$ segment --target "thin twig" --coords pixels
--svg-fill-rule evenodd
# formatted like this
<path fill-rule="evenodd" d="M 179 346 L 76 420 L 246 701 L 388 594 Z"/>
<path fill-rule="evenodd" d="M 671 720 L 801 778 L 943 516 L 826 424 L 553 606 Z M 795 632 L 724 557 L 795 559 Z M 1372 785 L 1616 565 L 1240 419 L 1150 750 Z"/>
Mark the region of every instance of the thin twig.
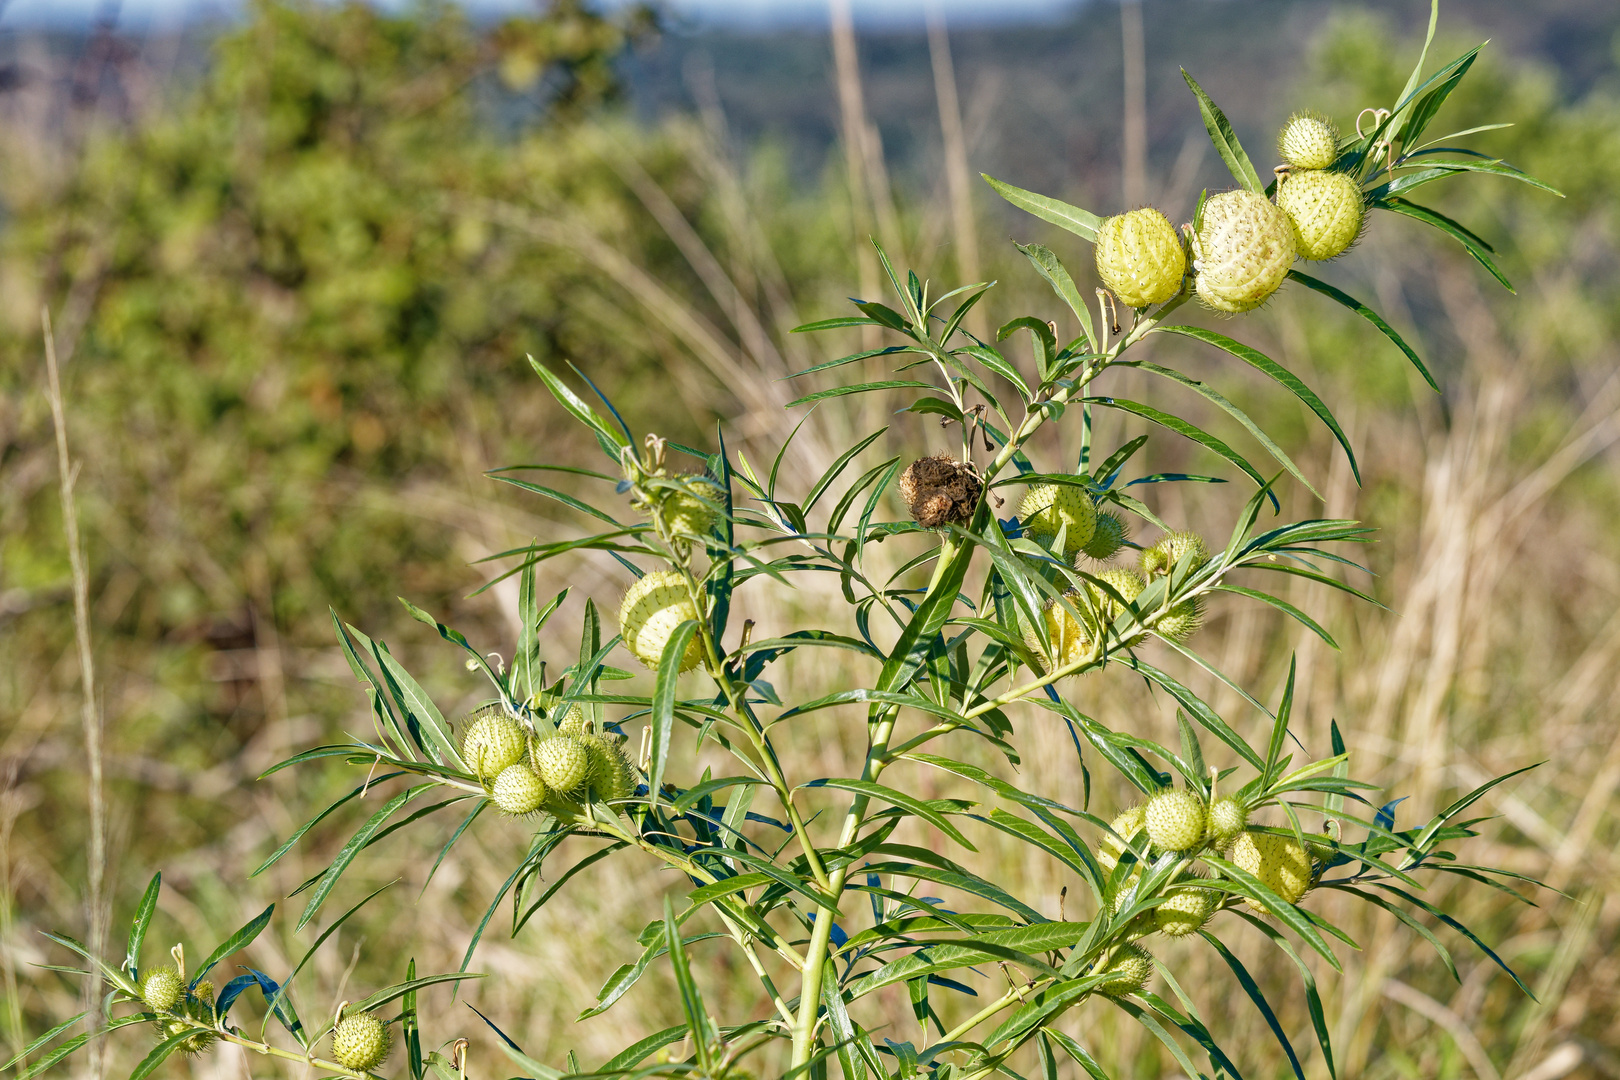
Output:
<path fill-rule="evenodd" d="M 88 582 L 77 518 L 74 488 L 77 469 L 71 465 L 53 330 L 48 306 L 41 313 L 48 384 L 47 394 L 52 413 L 58 460 L 63 521 L 73 578 L 74 616 L 82 692 L 81 708 L 89 777 L 90 841 L 87 852 L 87 921 L 92 954 L 101 955 L 104 951 L 103 883 L 106 855 L 101 723 L 97 705 L 88 603 Z M 101 1025 L 94 1011 L 101 996 L 101 980 L 93 964 L 86 992 L 92 1015 L 86 1019 L 91 1031 Z M 100 1077 L 103 1072 L 104 1056 L 97 1047 L 90 1056 L 90 1075 Z"/>

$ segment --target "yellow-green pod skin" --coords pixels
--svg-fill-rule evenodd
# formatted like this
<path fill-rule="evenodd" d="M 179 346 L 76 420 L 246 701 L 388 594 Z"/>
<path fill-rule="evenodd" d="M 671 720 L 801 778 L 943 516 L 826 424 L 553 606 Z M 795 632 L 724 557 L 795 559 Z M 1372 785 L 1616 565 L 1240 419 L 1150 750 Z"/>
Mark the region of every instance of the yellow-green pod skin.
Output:
<path fill-rule="evenodd" d="M 1052 545 L 1061 530 L 1064 535 L 1062 558 L 1070 562 L 1094 536 L 1097 514 L 1090 494 L 1083 487 L 1067 484 L 1039 483 L 1030 487 L 1020 505 L 1018 516 L 1025 534 L 1043 545 Z"/>
<path fill-rule="evenodd" d="M 1196 294 L 1209 308 L 1226 313 L 1242 313 L 1259 307 L 1281 286 L 1296 255 L 1293 224 L 1286 214 L 1263 195 L 1245 190 L 1234 190 L 1211 196 L 1204 203 L 1199 229 L 1194 239 Z"/>
<path fill-rule="evenodd" d="M 1294 838 L 1245 831 L 1236 838 L 1229 853 L 1231 862 L 1254 876 L 1281 898 L 1291 904 L 1297 903 L 1310 887 L 1312 864 L 1308 853 Z M 1256 910 L 1265 911 L 1263 907 L 1250 899 L 1245 903 Z"/>
<path fill-rule="evenodd" d="M 1349 248 L 1360 234 L 1366 214 L 1361 189 L 1350 176 L 1342 173 L 1318 171 L 1299 171 L 1288 176 L 1277 188 L 1277 205 L 1287 214 L 1294 226 L 1296 251 L 1301 258 L 1317 262 L 1334 258 Z"/>
<path fill-rule="evenodd" d="M 1186 268 L 1186 257 L 1181 240 L 1174 227 L 1161 211 L 1150 207 L 1134 210 L 1106 219 L 1098 230 L 1095 253 L 1097 269 L 1101 279 L 1120 301 L 1135 309 L 1166 302 L 1180 291 Z"/>
<path fill-rule="evenodd" d="M 682 622 L 699 618 L 681 575 L 674 571 L 658 571 L 644 575 L 625 593 L 619 613 L 622 640 L 628 650 L 648 668 L 657 669 L 666 645 Z M 682 656 L 679 670 L 683 672 L 693 669 L 701 662 L 702 648 L 698 635 L 693 634 Z"/>
<path fill-rule="evenodd" d="M 1296 169 L 1320 170 L 1329 168 L 1337 158 L 1338 131 L 1331 122 L 1319 116 L 1305 113 L 1297 113 L 1289 119 L 1279 134 L 1278 151 L 1284 162 Z"/>
<path fill-rule="evenodd" d="M 496 778 L 492 786 L 491 799 L 501 811 L 511 816 L 522 816 L 538 810 L 550 793 L 542 779 L 529 767 L 523 764 L 514 764 L 503 770 Z"/>
<path fill-rule="evenodd" d="M 1025 634 L 1025 642 L 1040 661 L 1043 674 L 1081 662 L 1091 649 L 1091 640 L 1086 628 L 1068 611 L 1054 601 L 1044 607 L 1042 615 L 1050 648 L 1043 651 L 1038 635 L 1030 627 Z M 1078 607 L 1079 601 L 1077 595 L 1072 593 L 1067 597 L 1072 604 Z"/>

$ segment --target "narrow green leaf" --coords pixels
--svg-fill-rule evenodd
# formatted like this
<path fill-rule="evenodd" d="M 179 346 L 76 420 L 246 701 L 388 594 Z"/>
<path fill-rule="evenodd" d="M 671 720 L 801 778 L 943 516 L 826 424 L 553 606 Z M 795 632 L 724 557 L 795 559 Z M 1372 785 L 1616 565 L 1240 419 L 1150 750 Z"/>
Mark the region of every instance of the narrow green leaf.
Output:
<path fill-rule="evenodd" d="M 161 872 L 154 874 L 143 894 L 130 928 L 124 968 L 133 978 L 139 969 L 139 961 L 145 935 L 155 912 L 161 886 Z"/>
<path fill-rule="evenodd" d="M 1201 116 L 1212 143 L 1233 176 L 1243 187 L 1252 192 L 1263 193 L 1265 188 L 1225 115 L 1188 72 L 1182 67 L 1181 74 L 1198 101 Z"/>
<path fill-rule="evenodd" d="M 408 980 L 380 990 L 359 1002 L 351 1005 L 347 1011 L 352 1014 L 370 1011 L 419 989 L 448 982 L 456 982 L 486 978 L 484 974 L 476 973 L 456 972 L 454 973 L 442 973 Z"/>
<path fill-rule="evenodd" d="M 1326 296 L 1371 322 L 1403 352 L 1429 385 L 1437 392 L 1441 389 L 1418 355 L 1386 321 L 1369 307 L 1335 287 L 1297 270 L 1289 270 L 1288 277 L 1313 290 Z"/>
<path fill-rule="evenodd" d="M 651 710 L 652 747 L 649 774 L 649 793 L 655 807 L 660 797 L 662 779 L 667 761 L 673 731 L 677 685 L 686 649 L 698 629 L 698 623 L 692 619 L 681 623 L 672 634 L 660 658 Z"/>
<path fill-rule="evenodd" d="M 1424 222 L 1440 230 L 1460 242 L 1471 256 L 1511 293 L 1516 291 L 1489 254 L 1494 251 L 1489 244 L 1459 223 L 1435 210 L 1411 202 L 1403 198 L 1391 197 L 1378 204 L 1382 208 Z"/>
<path fill-rule="evenodd" d="M 10 1060 L 0 1067 L 0 1072 L 11 1068 L 43 1047 L 87 1016 L 89 1012 L 82 1012 L 57 1025 L 32 1041 Z"/>
<path fill-rule="evenodd" d="M 839 789 L 866 796 L 870 799 L 877 799 L 901 808 L 930 824 L 970 851 L 977 851 L 976 847 L 943 815 L 915 797 L 872 781 L 850 778 L 827 778 L 813 781 L 800 786 L 807 789 L 825 787 Z"/>
<path fill-rule="evenodd" d="M 1178 417 L 1162 412 L 1147 405 L 1121 398 L 1096 396 L 1085 398 L 1086 402 L 1140 416 L 1187 438 L 1203 446 L 1235 465 L 1261 488 L 1267 487 L 1265 479 L 1249 462 L 1219 439 L 1196 426 Z M 1273 497 L 1274 506 L 1280 510 L 1280 506 Z"/>
<path fill-rule="evenodd" d="M 665 941 L 686 1018 L 686 1026 L 692 1037 L 698 1061 L 705 1073 L 711 1072 L 714 1035 L 712 1024 L 690 969 L 671 898 L 667 894 L 664 898 L 664 915 Z"/>
<path fill-rule="evenodd" d="M 1199 327 L 1183 325 L 1170 325 L 1157 327 L 1155 332 L 1177 334 L 1199 340 L 1223 350 L 1261 371 L 1286 388 L 1308 407 L 1329 429 L 1344 451 L 1358 484 L 1361 479 L 1358 466 L 1350 442 L 1328 407 L 1306 384 L 1291 372 L 1261 352 L 1219 333 Z"/>
<path fill-rule="evenodd" d="M 1297 1055 L 1273 1010 L 1257 983 L 1244 965 L 1216 936 L 1204 928 L 1197 932 L 1218 952 L 1237 978 L 1240 985 L 1259 1010 L 1277 1041 L 1284 1051 L 1297 1080 L 1306 1080 L 1304 1071 Z"/>
<path fill-rule="evenodd" d="M 1320 500 L 1321 496 L 1296 464 L 1268 434 L 1242 410 L 1210 386 L 1174 370 L 1146 361 L 1123 361 L 1116 366 L 1133 367 L 1153 373 L 1183 386 L 1198 394 L 1235 419 L 1282 466 Z"/>
<path fill-rule="evenodd" d="M 408 788 L 394 796 L 365 823 L 343 847 L 334 861 L 322 875 L 295 927 L 295 931 L 300 930 L 312 919 L 343 873 L 370 838 L 400 807 L 419 793 L 437 785 L 433 784 L 422 784 Z"/>
<path fill-rule="evenodd" d="M 1033 215 L 1067 230 L 1095 244 L 1098 229 L 1103 220 L 1094 214 L 1058 200 L 1009 185 L 986 174 L 981 174 L 982 178 L 1000 195 L 1011 204 Z"/>
<path fill-rule="evenodd" d="M 276 906 L 272 903 L 258 915 L 240 928 L 217 947 L 198 967 L 190 982 L 190 988 L 195 989 L 207 973 L 221 960 L 248 946 L 255 939 L 268 923 Z"/>

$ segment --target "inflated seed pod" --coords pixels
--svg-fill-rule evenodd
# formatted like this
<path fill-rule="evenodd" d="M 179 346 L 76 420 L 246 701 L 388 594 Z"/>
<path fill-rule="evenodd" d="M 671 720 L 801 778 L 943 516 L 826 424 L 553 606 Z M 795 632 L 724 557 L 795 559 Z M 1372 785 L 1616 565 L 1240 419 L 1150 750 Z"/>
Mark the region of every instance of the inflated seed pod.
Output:
<path fill-rule="evenodd" d="M 1259 307 L 1281 286 L 1296 255 L 1293 224 L 1285 213 L 1263 195 L 1245 190 L 1233 190 L 1208 197 L 1204 204 L 1194 244 L 1197 295 L 1209 308 L 1228 313 L 1241 313 Z"/>
<path fill-rule="evenodd" d="M 1338 131 L 1331 121 L 1315 113 L 1295 113 L 1279 132 L 1278 152 L 1283 161 L 1296 169 L 1321 170 L 1329 168 L 1337 158 Z"/>
<path fill-rule="evenodd" d="M 681 622 L 700 618 L 681 575 L 674 571 L 656 571 L 645 575 L 631 586 L 624 596 L 619 613 L 621 635 L 626 648 L 647 667 L 656 669 L 666 646 Z M 702 647 L 698 635 L 694 634 L 683 653 L 679 669 L 683 672 L 695 668 L 702 660 Z"/>
<path fill-rule="evenodd" d="M 1180 291 L 1186 268 L 1185 252 L 1179 234 L 1162 212 L 1153 208 L 1141 208 L 1106 219 L 1098 229 L 1095 252 L 1097 269 L 1104 284 L 1123 303 L 1135 309 L 1166 302 Z"/>
<path fill-rule="evenodd" d="M 1069 484 L 1039 483 L 1030 487 L 1020 505 L 1018 517 L 1025 534 L 1043 545 L 1052 545 L 1061 531 L 1064 537 L 1063 550 L 1057 554 L 1066 561 L 1072 560 L 1093 537 L 1097 516 L 1092 497 L 1083 487 Z"/>
<path fill-rule="evenodd" d="M 1362 192 L 1354 179 L 1344 173 L 1321 171 L 1297 171 L 1280 181 L 1276 195 L 1277 204 L 1293 223 L 1296 251 L 1301 258 L 1316 261 L 1332 259 L 1346 251 L 1360 235 L 1364 223 L 1365 209 Z"/>

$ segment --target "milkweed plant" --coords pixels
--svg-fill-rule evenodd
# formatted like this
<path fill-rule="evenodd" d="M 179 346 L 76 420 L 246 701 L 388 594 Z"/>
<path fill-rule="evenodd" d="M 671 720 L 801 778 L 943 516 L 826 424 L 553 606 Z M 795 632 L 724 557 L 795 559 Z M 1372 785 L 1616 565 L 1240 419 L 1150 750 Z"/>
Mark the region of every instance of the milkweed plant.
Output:
<path fill-rule="evenodd" d="M 1086 1009 L 1120 1009 L 1159 1039 L 1189 1077 L 1241 1075 L 1160 951 L 1165 938 L 1198 939 L 1226 964 L 1303 1079 L 1302 1058 L 1230 942 L 1258 933 L 1297 969 L 1319 1052 L 1334 1071 L 1328 1025 L 1308 954 L 1334 970 L 1355 942 L 1312 903 L 1331 891 L 1390 911 L 1448 957 L 1437 931 L 1460 935 L 1507 970 L 1485 941 L 1424 896 L 1424 877 L 1448 873 L 1491 884 L 1517 874 L 1462 862 L 1453 851 L 1483 819 L 1466 816 L 1500 776 L 1408 829 L 1354 775 L 1336 722 L 1328 755 L 1314 758 L 1291 732 L 1294 675 L 1269 705 L 1244 691 L 1195 650 L 1205 605 L 1218 594 L 1279 609 L 1336 648 L 1327 630 L 1266 587 L 1284 574 L 1375 601 L 1331 572 L 1361 570 L 1348 555 L 1371 531 L 1354 520 L 1280 521 L 1283 474 L 1316 493 L 1276 440 L 1213 386 L 1131 353 L 1153 335 L 1193 338 L 1281 384 L 1329 429 L 1359 480 L 1353 449 L 1327 404 L 1289 369 L 1226 333 L 1175 320 L 1190 302 L 1233 316 L 1265 304 L 1289 281 L 1366 318 L 1435 386 L 1418 353 L 1371 308 L 1299 267 L 1343 254 L 1385 211 L 1446 233 L 1506 286 L 1485 239 L 1411 197 L 1428 184 L 1465 175 L 1539 181 L 1455 141 L 1485 128 L 1425 140 L 1431 121 L 1470 70 L 1477 48 L 1424 77 L 1429 46 L 1393 105 L 1363 111 L 1352 135 L 1317 114 L 1297 113 L 1283 129 L 1268 184 L 1211 98 L 1186 75 L 1209 135 L 1237 186 L 1201 198 L 1192 222 L 1178 227 L 1152 207 L 1106 217 L 986 177 L 1014 205 L 1095 245 L 1096 312 L 1052 249 L 1019 245 L 1083 330 L 1066 344 L 1044 316 L 1017 317 L 984 342 L 963 323 L 990 283 L 939 292 L 879 254 L 895 296 L 797 330 L 863 329 L 892 335 L 892 344 L 811 367 L 796 407 L 879 391 L 910 396 L 908 415 L 960 434 L 955 453 L 856 465 L 882 431 L 851 445 L 806 492 L 777 484 L 786 443 L 767 474 L 734 455 L 637 435 L 604 396 L 600 413 L 539 363 L 538 377 L 607 454 L 608 472 L 536 464 L 603 484 L 590 503 L 500 470 L 497 475 L 606 524 L 604 532 L 505 552 L 519 581 L 521 629 L 508 665 L 407 602 L 489 685 L 489 702 L 451 723 L 386 646 L 333 616 L 339 643 L 370 704 L 371 738 L 308 749 L 270 771 L 341 757 L 356 769 L 356 786 L 287 839 L 266 866 L 356 796 L 386 797 L 324 870 L 301 885 L 301 930 L 331 901 L 359 853 L 401 828 L 435 829 L 442 809 L 463 814 L 443 850 L 480 828 L 533 830 L 526 854 L 492 898 L 458 972 L 417 973 L 311 1022 L 299 1018 L 291 985 L 317 947 L 370 898 L 333 920 L 285 978 L 250 970 L 215 987 L 209 976 L 269 923 L 269 909 L 195 963 L 144 946 L 161 881 L 154 876 L 135 914 L 121 962 L 57 934 L 111 988 L 101 1008 L 45 1032 L 15 1063 L 26 1080 L 102 1035 L 156 1039 L 130 1080 L 142 1080 L 172 1056 L 228 1043 L 356 1080 L 379 1074 L 465 1080 L 466 1040 L 430 1041 L 416 1001 L 422 987 L 467 978 L 479 936 L 509 899 L 516 933 L 579 872 L 609 857 L 677 871 L 680 883 L 635 942 L 588 943 L 623 955 L 585 1018 L 614 1008 L 653 967 L 669 964 L 686 1022 L 637 1040 L 589 1075 L 974 1079 L 1012 1072 L 1019 1053 L 1055 1078 L 1065 1056 L 1093 1079 L 1110 1076 L 1081 1033 Z M 1102 448 L 1091 441 L 1097 410 L 1129 414 L 1214 453 L 1256 489 L 1223 537 L 1163 520 L 1127 475 L 1149 436 Z M 544 658 L 541 632 L 570 595 L 541 585 L 548 560 L 584 550 L 617 560 L 637 576 L 624 596 L 585 600 L 577 657 Z M 836 577 L 847 621 L 763 638 L 731 615 L 739 590 L 783 596 L 803 574 Z M 1027 845 L 1066 868 L 1075 894 L 1058 920 L 951 856 L 986 844 Z M 1111 395 L 1107 377 L 1124 369 L 1151 375 L 1224 411 L 1278 463 L 1272 476 L 1220 438 L 1164 407 Z M 778 741 L 782 725 L 824 709 L 865 728 L 865 754 L 852 776 L 807 776 Z M 1175 705 L 1180 738 L 1169 746 L 1082 708 L 1084 676 L 1143 679 Z M 1086 796 L 1079 808 L 1017 783 L 1021 729 L 1057 724 L 1072 741 Z M 763 1017 L 717 1017 L 690 973 L 694 951 L 735 948 L 771 1004 Z M 1240 693 L 1246 718 L 1225 718 L 1140 648 L 1150 642 Z M 836 693 L 791 703 L 777 695 L 775 669 L 806 664 L 836 671 Z M 1080 424 L 1078 465 L 1036 460 L 1030 441 L 1047 424 Z M 903 983 L 920 1025 L 916 1042 L 891 1038 L 875 995 Z M 952 774 L 982 798 L 923 798 L 904 785 L 924 769 Z M 1114 769 L 1136 793 L 1130 805 L 1094 806 L 1090 770 Z M 901 540 L 917 550 L 887 581 L 868 574 L 871 545 Z M 585 1071 L 535 1061 L 504 1031 L 498 1040 L 524 1076 L 545 1080 Z M 266 1002 L 257 1033 L 233 1023 L 232 1007 L 253 990 Z M 735 767 L 691 775 L 700 747 L 725 752 Z M 589 852 L 564 869 L 551 862 L 567 838 L 586 838 Z M 895 378 L 839 382 L 876 362 L 896 364 Z M 978 741 L 1005 770 L 960 761 Z M 1000 346 L 1027 334 L 1032 364 Z M 883 519 L 893 489 L 910 516 Z"/>

